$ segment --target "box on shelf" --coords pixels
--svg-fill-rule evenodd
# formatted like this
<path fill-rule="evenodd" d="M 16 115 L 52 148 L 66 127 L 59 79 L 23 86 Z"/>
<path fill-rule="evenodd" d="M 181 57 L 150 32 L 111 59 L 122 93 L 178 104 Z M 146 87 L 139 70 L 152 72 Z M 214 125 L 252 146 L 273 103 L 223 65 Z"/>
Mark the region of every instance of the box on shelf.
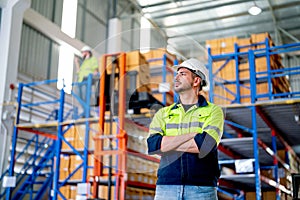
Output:
<path fill-rule="evenodd" d="M 129 51 L 131 52 L 126 52 L 126 71 L 127 71 L 132 67 L 139 65 L 143 65 L 148 63 L 147 62 L 144 56 L 138 51 Z M 112 64 L 114 63 L 119 64 L 119 57 L 116 58 L 112 56 L 110 56 L 106 58 L 106 64 L 105 68 L 106 68 L 108 74 L 111 74 L 112 70 Z M 116 69 L 117 74 L 118 73 L 118 69 Z M 119 66 L 115 66 L 113 67 L 117 67 Z M 102 65 L 102 62 L 101 63 Z"/>
<path fill-rule="evenodd" d="M 235 41 L 239 46 L 248 46 L 253 45 L 250 47 L 241 49 L 238 51 L 248 51 L 249 48 L 254 49 L 261 48 L 265 48 L 265 45 L 255 45 L 256 43 L 260 43 L 264 42 L 266 38 L 270 38 L 269 39 L 271 47 L 273 43 L 269 33 L 260 33 L 258 34 L 252 34 L 250 38 L 237 38 L 235 37 L 226 39 L 226 38 L 215 39 L 206 41 L 206 46 L 211 47 L 212 55 L 216 54 L 219 55 L 230 51 L 234 52 L 233 45 Z M 218 78 L 223 79 L 227 81 L 235 81 L 237 70 L 239 80 L 244 81 L 250 80 L 250 69 L 249 62 L 248 58 L 242 58 L 238 64 L 238 71 L 236 68 L 236 64 L 234 60 L 230 60 L 225 66 L 225 60 L 217 61 L 212 62 L 212 68 L 214 76 L 218 79 Z M 235 99 L 234 95 L 229 92 L 230 91 L 234 93 L 236 90 L 232 84 L 227 84 L 223 86 L 230 90 L 228 91 L 223 90 L 225 89 L 217 84 L 214 88 L 214 93 L 225 98 L 217 97 L 214 98 L 214 102 L 218 104 L 229 104 Z M 289 82 L 286 77 L 280 77 L 272 78 L 272 94 L 286 92 L 290 91 L 290 86 Z M 267 57 L 261 57 L 259 58 L 255 58 L 255 72 L 261 74 L 256 74 L 256 78 L 268 76 L 267 71 Z M 281 57 L 278 55 L 270 55 L 270 70 L 283 68 L 281 61 Z M 241 87 L 239 88 L 241 95 L 249 96 L 241 99 L 242 103 L 250 102 L 250 96 L 249 83 L 246 87 Z M 261 94 L 268 93 L 268 87 L 267 83 L 257 83 L 256 90 L 257 94 Z M 257 100 L 266 100 L 267 98 L 260 98 Z"/>
<path fill-rule="evenodd" d="M 237 44 L 239 47 L 239 52 L 248 52 L 250 48 L 251 49 L 255 49 L 251 46 L 252 42 L 251 44 L 251 39 L 249 38 L 238 38 L 237 43 Z"/>
<path fill-rule="evenodd" d="M 82 181 L 83 173 L 83 168 L 82 167 L 78 169 L 70 178 L 70 180 L 77 181 Z M 74 170 L 75 169 L 70 169 L 70 173 L 72 173 Z"/>
<path fill-rule="evenodd" d="M 135 50 L 137 51 L 126 52 L 126 67 L 127 65 L 130 69 L 131 66 L 142 65 L 147 64 L 147 62 L 144 56 L 143 57 L 143 53 L 142 55 L 139 50 Z"/>
<path fill-rule="evenodd" d="M 262 199 L 271 200 L 272 199 L 276 199 L 276 192 L 274 191 L 263 191 L 262 194 Z"/>
<path fill-rule="evenodd" d="M 65 140 L 70 143 L 70 145 L 74 146 L 75 134 L 74 129 L 75 131 L 74 127 L 71 127 L 64 135 Z M 63 141 L 62 140 L 62 145 L 61 149 L 64 150 L 71 150 L 70 146 L 66 143 Z"/>
<path fill-rule="evenodd" d="M 230 60 L 232 61 L 229 61 L 226 65 L 222 70 L 223 70 L 223 74 L 222 74 L 224 79 L 227 80 L 236 80 L 236 65 L 234 60 Z"/>
<path fill-rule="evenodd" d="M 272 39 L 269 33 L 267 32 L 263 32 L 265 33 L 261 33 L 251 34 L 250 39 L 251 37 L 251 42 L 254 43 L 260 42 L 264 42 L 266 38 L 270 39 L 271 42 Z"/>
<path fill-rule="evenodd" d="M 69 174 L 69 169 L 62 169 L 60 170 L 59 171 L 59 180 L 62 181 L 63 181 L 68 177 L 70 173 Z"/>
<path fill-rule="evenodd" d="M 125 195 L 126 193 L 126 199 L 154 199 L 155 193 L 155 191 L 151 190 L 143 189 L 128 187 L 126 189 Z"/>
<path fill-rule="evenodd" d="M 234 36 L 234 37 L 223 38 L 210 40 L 206 40 L 206 48 L 210 48 L 211 50 L 211 55 L 217 55 L 225 53 L 231 53 L 235 52 L 235 50 L 234 46 L 236 42 L 237 44 L 238 38 Z"/>
<path fill-rule="evenodd" d="M 176 58 L 176 56 L 172 54 L 165 49 L 163 48 L 159 48 L 161 49 L 153 49 L 148 52 L 144 53 L 143 54 L 149 64 L 150 67 L 157 66 L 162 66 L 163 64 L 163 57 L 165 54 L 167 58 L 166 63 L 168 67 L 174 66 L 172 65 L 175 63 L 173 63 Z"/>
<path fill-rule="evenodd" d="M 66 185 L 66 186 L 59 187 L 61 188 L 59 189 L 61 193 L 65 198 L 66 199 L 70 199 L 71 195 L 70 186 Z M 59 194 L 58 196 L 58 200 L 63 200 L 63 199 Z"/>
<path fill-rule="evenodd" d="M 237 42 L 238 46 L 244 46 L 251 45 L 251 38 L 238 38 L 236 44 Z"/>
<path fill-rule="evenodd" d="M 235 47 L 233 46 L 225 46 L 227 47 L 223 47 L 219 50 L 221 50 L 221 54 L 234 53 L 235 51 Z"/>
<path fill-rule="evenodd" d="M 221 48 L 211 48 L 211 55 L 220 55 L 221 53 Z M 206 52 L 206 59 L 208 59 L 208 52 Z"/>
<path fill-rule="evenodd" d="M 270 39 L 269 40 L 269 46 L 274 46 L 274 44 L 271 37 L 269 33 L 265 32 L 266 33 L 251 34 L 251 41 L 253 44 L 257 43 L 261 43 L 265 42 L 266 38 Z M 264 44 L 259 44 L 261 45 L 256 45 L 256 49 L 266 48 L 266 45 Z"/>
<path fill-rule="evenodd" d="M 127 83 L 126 89 L 131 89 L 133 88 L 130 88 L 130 79 L 132 79 L 132 75 L 134 74 L 136 82 L 133 89 L 136 89 L 140 92 L 149 92 L 151 91 L 147 88 L 147 84 L 148 84 L 150 80 L 150 76 L 149 65 L 144 56 L 138 51 L 134 51 L 130 52 L 126 52 L 126 77 L 119 77 L 120 79 L 125 78 Z M 111 75 L 113 67 L 112 62 L 113 58 L 112 57 L 108 57 L 106 66 L 107 74 Z M 118 82 L 118 78 L 116 76 L 114 83 L 115 87 L 115 91 L 119 89 Z M 119 74 L 119 68 L 117 68 L 117 66 L 113 66 L 116 67 L 115 72 L 115 74 Z M 137 72 L 135 73 L 130 73 L 132 72 Z"/>
<path fill-rule="evenodd" d="M 60 154 L 60 170 L 68 170 L 70 166 L 70 157 L 71 156 L 67 155 L 62 154 L 61 156 Z"/>
<path fill-rule="evenodd" d="M 221 41 L 221 48 L 229 47 L 233 47 L 238 40 L 238 37 L 237 36 L 233 36 L 233 37 L 222 38 L 220 39 Z"/>
<path fill-rule="evenodd" d="M 221 40 L 219 39 L 213 39 L 211 40 L 206 40 L 206 48 L 217 49 L 221 48 Z"/>
<path fill-rule="evenodd" d="M 244 86 L 240 86 L 240 94 L 241 98 L 240 99 L 241 103 L 250 103 L 251 101 L 251 96 L 250 85 L 249 83 L 245 83 L 245 84 L 242 85 Z"/>
<path fill-rule="evenodd" d="M 77 186 L 70 186 L 70 199 L 75 200 L 76 199 L 77 191 Z"/>
<path fill-rule="evenodd" d="M 249 80 L 250 78 L 250 72 L 248 63 L 244 63 L 246 64 L 240 64 L 239 67 L 239 79 L 242 80 Z"/>
<path fill-rule="evenodd" d="M 99 185 L 99 194 L 98 198 L 101 199 L 106 199 L 108 198 L 108 194 L 109 190 L 108 191 L 108 186 L 104 185 Z M 110 192 L 111 199 L 115 199 L 115 186 L 111 186 L 111 194 Z"/>

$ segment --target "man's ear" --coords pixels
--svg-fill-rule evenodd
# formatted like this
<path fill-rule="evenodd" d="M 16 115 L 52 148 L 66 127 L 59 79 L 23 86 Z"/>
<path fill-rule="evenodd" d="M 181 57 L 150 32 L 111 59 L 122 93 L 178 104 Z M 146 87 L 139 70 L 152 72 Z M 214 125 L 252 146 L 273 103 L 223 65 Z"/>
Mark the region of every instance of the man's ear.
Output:
<path fill-rule="evenodd" d="M 194 86 L 201 85 L 201 78 L 199 77 L 195 77 L 194 80 L 194 84 L 193 82 Z"/>

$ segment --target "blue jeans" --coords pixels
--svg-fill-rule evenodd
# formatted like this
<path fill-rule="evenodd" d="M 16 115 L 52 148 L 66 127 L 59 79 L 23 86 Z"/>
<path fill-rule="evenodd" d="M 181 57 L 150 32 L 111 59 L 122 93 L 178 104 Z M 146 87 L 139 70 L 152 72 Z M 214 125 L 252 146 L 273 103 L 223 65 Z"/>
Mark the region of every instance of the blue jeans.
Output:
<path fill-rule="evenodd" d="M 157 185 L 156 188 L 155 200 L 217 200 L 217 190 L 215 187 L 201 186 L 180 185 Z"/>

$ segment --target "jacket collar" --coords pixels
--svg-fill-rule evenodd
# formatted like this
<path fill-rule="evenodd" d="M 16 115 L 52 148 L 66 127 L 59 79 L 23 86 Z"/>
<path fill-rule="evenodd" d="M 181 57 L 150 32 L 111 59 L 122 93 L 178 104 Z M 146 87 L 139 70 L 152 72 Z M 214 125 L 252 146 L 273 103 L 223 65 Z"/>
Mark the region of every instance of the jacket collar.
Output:
<path fill-rule="evenodd" d="M 208 105 L 208 103 L 205 98 L 201 95 L 199 95 L 197 105 L 199 107 L 204 107 Z M 176 102 L 172 108 L 173 109 L 175 109 L 179 107 L 177 106 L 181 104 L 180 99 L 177 101 L 177 104 Z"/>

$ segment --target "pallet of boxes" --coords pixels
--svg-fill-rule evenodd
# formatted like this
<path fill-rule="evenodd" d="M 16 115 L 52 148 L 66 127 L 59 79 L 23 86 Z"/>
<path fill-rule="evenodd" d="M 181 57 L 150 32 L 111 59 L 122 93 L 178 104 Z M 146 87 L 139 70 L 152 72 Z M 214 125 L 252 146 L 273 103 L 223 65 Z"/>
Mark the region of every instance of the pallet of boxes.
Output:
<path fill-rule="evenodd" d="M 268 33 L 262 33 L 258 34 L 253 34 L 248 38 L 243 38 L 233 37 L 210 40 L 206 40 L 206 47 L 210 49 L 210 55 L 216 56 L 219 55 L 224 55 L 223 59 L 213 59 L 212 68 L 215 80 L 220 84 L 214 84 L 214 102 L 218 104 L 247 103 L 251 103 L 250 88 L 250 71 L 248 55 L 249 49 L 257 50 L 266 48 L 265 42 L 267 37 L 269 40 L 269 45 L 270 47 L 274 46 L 272 39 Z M 256 84 L 256 89 L 257 95 L 262 95 L 262 97 L 256 100 L 267 100 L 268 87 L 267 76 L 268 60 L 265 55 L 264 57 L 255 57 L 255 64 L 256 78 L 261 78 L 262 81 L 258 81 Z M 280 77 L 272 78 L 272 94 L 289 92 L 290 88 L 288 80 L 284 75 Z M 280 55 L 270 55 L 270 68 L 271 70 L 283 68 Z M 238 91 L 240 94 L 240 101 L 237 101 L 236 96 Z M 237 61 L 233 58 L 237 52 L 239 55 Z M 236 88 L 238 84 L 240 88 Z"/>
<path fill-rule="evenodd" d="M 155 98 L 161 102 L 163 102 L 163 96 L 164 92 L 160 92 L 164 90 L 164 88 L 169 89 L 166 93 L 165 91 L 166 99 L 166 105 L 171 105 L 174 101 L 173 87 L 174 77 L 174 70 L 173 72 L 172 67 L 174 64 L 175 59 L 176 61 L 176 56 L 166 50 L 167 49 L 161 48 L 157 48 L 159 49 L 151 49 L 149 52 L 143 53 L 143 55 L 147 61 L 149 65 L 150 71 L 150 85 L 152 92 L 152 94 Z M 163 76 L 163 72 L 165 66 L 166 74 L 164 78 Z M 163 80 L 165 77 L 165 83 Z"/>

